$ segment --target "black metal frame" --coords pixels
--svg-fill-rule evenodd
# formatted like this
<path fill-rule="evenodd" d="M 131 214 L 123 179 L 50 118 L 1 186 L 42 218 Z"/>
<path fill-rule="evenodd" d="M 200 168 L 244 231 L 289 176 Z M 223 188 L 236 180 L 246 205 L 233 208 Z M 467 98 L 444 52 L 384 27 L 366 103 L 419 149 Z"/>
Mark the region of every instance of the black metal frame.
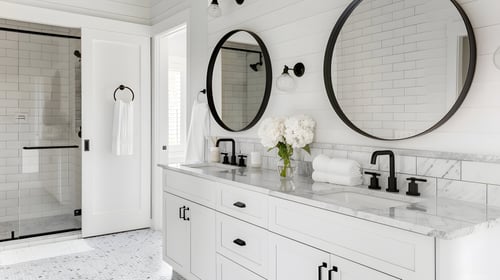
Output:
<path fill-rule="evenodd" d="M 220 126 L 226 130 L 233 132 L 241 132 L 249 129 L 256 125 L 264 113 L 269 101 L 273 82 L 271 60 L 267 49 L 262 39 L 256 34 L 250 31 L 241 29 L 236 29 L 223 36 L 214 49 L 210 59 L 207 74 L 207 96 L 209 108 L 214 119 Z M 218 54 L 223 47 L 224 43 L 233 35 L 239 32 L 245 32 L 251 35 L 256 40 L 260 47 L 264 58 L 266 73 L 266 84 L 264 96 L 258 112 L 254 119 L 245 127 L 239 130 L 236 130 L 228 127 L 222 120 L 218 114 L 216 108 L 214 101 L 212 85 L 213 73 Z"/>
<path fill-rule="evenodd" d="M 395 139 L 389 139 L 377 137 L 364 131 L 355 125 L 344 113 L 335 96 L 332 79 L 332 65 L 334 49 L 342 28 L 349 17 L 353 12 L 364 0 L 353 0 L 342 14 L 336 24 L 330 36 L 327 46 L 324 61 L 324 81 L 329 100 L 334 109 L 343 122 L 349 127 L 355 131 L 367 137 L 374 139 L 388 141 L 397 141 L 410 139 L 427 134 L 433 131 L 448 121 L 458 110 L 463 103 L 469 91 L 475 74 L 477 55 L 477 48 L 475 36 L 473 28 L 469 19 L 462 7 L 458 4 L 456 0 L 448 0 L 453 4 L 460 14 L 466 27 L 468 35 L 470 47 L 470 58 L 467 76 L 462 90 L 455 103 L 445 116 L 434 125 L 425 131 L 410 137 Z"/>
<path fill-rule="evenodd" d="M 39 146 L 27 147 L 23 147 L 24 150 L 40 150 L 57 149 L 76 149 L 80 147 L 77 145 L 69 145 L 67 146 Z"/>
<path fill-rule="evenodd" d="M 19 29 L 12 28 L 0 27 L 0 31 L 15 32 L 27 34 L 38 35 L 46 36 L 63 38 L 76 39 L 81 39 L 81 37 L 77 36 L 68 35 L 60 34 L 49 33 L 45 32 L 34 31 Z"/>
<path fill-rule="evenodd" d="M 261 51 L 249 50 L 240 48 L 230 47 L 221 47 L 221 49 L 225 49 L 229 50 L 245 52 L 251 53 L 255 53 L 262 54 L 262 52 Z"/>
<path fill-rule="evenodd" d="M 13 236 L 12 238 L 8 239 L 4 239 L 0 240 L 0 244 L 2 242 L 6 242 L 15 240 L 26 239 L 36 237 L 51 235 L 64 233 L 76 231 L 80 231 L 82 229 L 80 228 L 73 228 L 71 229 L 62 230 L 47 232 L 34 234 L 26 235 L 15 237 Z"/>

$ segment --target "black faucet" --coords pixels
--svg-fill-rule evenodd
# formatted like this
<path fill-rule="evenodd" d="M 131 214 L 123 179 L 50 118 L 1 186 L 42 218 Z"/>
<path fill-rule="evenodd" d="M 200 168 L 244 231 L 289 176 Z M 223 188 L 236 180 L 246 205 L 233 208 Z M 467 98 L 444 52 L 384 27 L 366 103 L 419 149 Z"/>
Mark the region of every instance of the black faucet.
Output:
<path fill-rule="evenodd" d="M 232 152 L 230 164 L 233 165 L 237 165 L 236 159 L 235 146 L 235 140 L 230 138 L 221 138 L 223 139 L 218 139 L 216 143 L 216 147 L 219 147 L 220 142 L 231 142 L 232 144 Z"/>
<path fill-rule="evenodd" d="M 372 155 L 371 160 L 371 164 L 376 164 L 377 157 L 383 155 L 389 155 L 390 165 L 389 171 L 390 173 L 388 180 L 388 187 L 385 191 L 395 193 L 399 192 L 398 188 L 397 187 L 397 179 L 395 176 L 395 157 L 393 152 L 389 150 L 384 150 L 382 151 L 375 151 Z"/>

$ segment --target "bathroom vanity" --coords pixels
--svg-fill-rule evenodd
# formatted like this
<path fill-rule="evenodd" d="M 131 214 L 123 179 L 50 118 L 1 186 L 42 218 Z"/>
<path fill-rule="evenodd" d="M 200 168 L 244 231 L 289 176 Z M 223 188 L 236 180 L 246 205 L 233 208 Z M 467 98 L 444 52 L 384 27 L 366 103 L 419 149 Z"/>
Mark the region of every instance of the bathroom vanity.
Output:
<path fill-rule="evenodd" d="M 271 170 L 250 169 L 214 164 L 162 166 L 164 170 L 164 260 L 173 266 L 175 270 L 187 279 L 217 280 L 252 279 L 287 280 L 293 279 L 330 280 L 391 280 L 395 279 L 414 280 L 425 280 L 496 279 L 494 259 L 498 259 L 500 244 L 499 238 L 500 228 L 496 224 L 500 216 L 500 209 L 453 200 L 434 198 L 414 198 L 402 195 L 369 190 L 365 187 L 347 187 L 314 183 L 305 177 L 296 178 L 294 191 L 282 192 L 279 177 Z"/>

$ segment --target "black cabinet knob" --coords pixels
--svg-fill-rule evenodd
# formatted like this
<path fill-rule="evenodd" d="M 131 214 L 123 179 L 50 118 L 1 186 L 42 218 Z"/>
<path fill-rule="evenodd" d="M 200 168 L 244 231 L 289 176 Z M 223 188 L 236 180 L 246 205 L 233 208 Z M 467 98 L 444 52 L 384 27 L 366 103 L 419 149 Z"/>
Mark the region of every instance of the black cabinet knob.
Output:
<path fill-rule="evenodd" d="M 232 205 L 238 208 L 246 208 L 246 204 L 242 202 L 238 202 L 240 201 L 236 202 Z"/>
<path fill-rule="evenodd" d="M 246 246 L 246 242 L 244 240 L 237 238 L 239 239 L 236 239 L 232 242 L 241 247 L 242 247 Z"/>

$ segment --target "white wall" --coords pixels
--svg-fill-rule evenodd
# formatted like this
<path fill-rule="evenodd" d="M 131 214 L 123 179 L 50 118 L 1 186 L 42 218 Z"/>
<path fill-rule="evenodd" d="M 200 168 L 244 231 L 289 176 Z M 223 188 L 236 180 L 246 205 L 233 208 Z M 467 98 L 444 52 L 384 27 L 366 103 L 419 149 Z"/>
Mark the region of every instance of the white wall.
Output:
<path fill-rule="evenodd" d="M 238 6 L 232 1 L 221 1 L 223 16 L 216 19 L 210 19 L 208 24 L 209 36 L 209 52 L 221 37 L 231 29 L 244 28 L 256 32 L 266 43 L 272 59 L 274 79 L 281 73 L 284 64 L 292 65 L 301 60 L 306 66 L 306 74 L 297 81 L 297 90 L 293 93 L 282 93 L 273 88 L 270 103 L 264 117 L 302 113 L 310 115 L 318 122 L 316 141 L 321 142 L 429 150 L 500 155 L 500 126 L 497 122 L 500 118 L 500 71 L 495 68 L 493 62 L 493 53 L 500 44 L 500 18 L 498 14 L 500 7 L 500 0 L 459 0 L 471 19 L 477 37 L 478 55 L 476 76 L 469 95 L 464 104 L 453 118 L 442 127 L 428 135 L 405 141 L 387 142 L 372 140 L 353 132 L 337 117 L 328 100 L 323 81 L 323 58 L 328 38 L 339 16 L 350 1 L 312 0 L 257 0 L 245 2 L 243 6 Z M 225 132 L 213 124 L 213 135 L 239 137 L 257 137 L 257 127 L 244 133 L 234 134 Z M 197 4 L 205 6 L 204 0 Z"/>
<path fill-rule="evenodd" d="M 88 15 L 131 22 L 135 23 L 148 24 L 150 23 L 151 8 L 149 0 L 67 0 L 1 0 L 4 2 L 9 2 L 19 4 L 68 12 L 71 12 L 84 15 Z"/>
<path fill-rule="evenodd" d="M 164 20 L 169 18 L 169 16 L 180 12 L 184 10 L 190 6 L 191 2 L 204 2 L 197 0 L 198 1 L 176 0 L 151 0 L 151 20 L 152 24 L 156 24 Z"/>

